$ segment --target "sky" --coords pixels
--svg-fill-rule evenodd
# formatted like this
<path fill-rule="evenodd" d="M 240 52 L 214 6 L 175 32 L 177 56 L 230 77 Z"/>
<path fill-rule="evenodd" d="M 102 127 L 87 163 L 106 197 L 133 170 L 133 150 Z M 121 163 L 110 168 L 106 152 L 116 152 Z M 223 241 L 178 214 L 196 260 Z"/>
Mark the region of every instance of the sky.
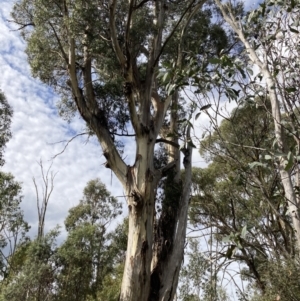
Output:
<path fill-rule="evenodd" d="M 105 159 L 99 144 L 95 137 L 91 137 L 87 142 L 87 136 L 79 136 L 71 142 L 63 153 L 59 155 L 52 161 L 53 157 L 62 151 L 67 141 L 73 138 L 75 134 L 85 132 L 84 122 L 77 116 L 69 123 L 63 120 L 57 113 L 56 104 L 59 98 L 50 88 L 30 75 L 30 69 L 25 52 L 26 45 L 20 36 L 18 31 L 13 31 L 14 25 L 9 22 L 13 1 L 9 0 L 1 0 L 0 15 L 0 88 L 4 93 L 14 112 L 11 128 L 13 135 L 6 148 L 4 171 L 11 172 L 22 185 L 24 198 L 21 206 L 24 211 L 25 219 L 31 226 L 30 236 L 35 236 L 37 232 L 37 221 L 36 196 L 32 178 L 35 178 L 41 191 L 42 187 L 40 167 L 38 163 L 42 160 L 45 171 L 52 164 L 51 172 L 55 173 L 54 188 L 47 210 L 45 232 L 53 228 L 58 224 L 62 226 L 70 208 L 77 205 L 82 195 L 83 189 L 88 181 L 95 178 L 99 178 L 114 196 L 122 196 L 123 192 L 118 180 L 110 171 L 104 167 Z M 195 125 L 196 132 L 200 137 L 203 126 L 208 125 L 208 117 L 203 113 Z M 193 166 L 201 167 L 205 166 L 204 160 L 200 156 L 197 150 L 193 152 Z M 130 158 L 134 158 L 134 143 L 125 147 L 125 155 L 131 165 Z M 119 197 L 123 202 L 124 214 L 128 213 L 123 197 Z"/>
<path fill-rule="evenodd" d="M 24 197 L 22 204 L 26 221 L 28 221 L 32 227 L 30 235 L 35 236 L 37 232 L 37 219 L 36 196 L 32 178 L 35 178 L 40 189 L 42 188 L 40 167 L 38 163 L 42 160 L 45 170 L 50 166 L 53 157 L 62 151 L 66 143 L 56 143 L 60 141 L 67 141 L 78 133 L 84 132 L 84 123 L 77 115 L 70 124 L 61 119 L 56 110 L 56 104 L 58 97 L 52 90 L 38 80 L 31 77 L 30 70 L 24 50 L 26 46 L 17 31 L 12 31 L 13 25 L 6 20 L 9 19 L 13 1 L 7 0 L 1 0 L 0 15 L 0 87 L 14 111 L 11 128 L 13 136 L 7 145 L 5 152 L 5 164 L 2 170 L 12 173 L 17 181 L 22 183 L 22 193 Z M 102 165 L 106 161 L 100 147 L 94 136 L 87 141 L 87 136 L 80 136 L 73 140 L 64 152 L 53 160 L 52 170 L 56 175 L 54 182 L 54 189 L 49 204 L 46 217 L 46 232 L 58 224 L 62 226 L 69 209 L 77 204 L 82 196 L 83 189 L 88 181 L 95 178 L 99 178 L 115 196 L 123 196 L 121 187 L 116 178 Z"/>

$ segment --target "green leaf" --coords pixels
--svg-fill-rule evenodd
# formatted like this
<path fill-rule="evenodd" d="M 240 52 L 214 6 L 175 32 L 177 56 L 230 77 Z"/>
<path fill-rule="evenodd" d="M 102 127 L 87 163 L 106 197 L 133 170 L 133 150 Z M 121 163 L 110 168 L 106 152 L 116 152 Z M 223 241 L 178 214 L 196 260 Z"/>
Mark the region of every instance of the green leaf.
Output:
<path fill-rule="evenodd" d="M 294 164 L 294 157 L 292 153 L 293 152 L 289 152 L 287 156 L 287 161 L 284 161 L 287 163 L 285 167 L 285 170 L 288 171 L 291 169 Z"/>
<path fill-rule="evenodd" d="M 211 104 L 207 104 L 209 105 L 202 106 L 200 109 L 200 111 L 206 110 L 210 108 L 211 106 Z"/>
<path fill-rule="evenodd" d="M 251 169 L 255 167 L 261 166 L 262 167 L 267 167 L 265 166 L 267 165 L 260 162 L 256 161 L 255 162 L 249 163 L 249 166 Z"/>
<path fill-rule="evenodd" d="M 201 112 L 200 112 L 196 114 L 195 119 L 196 121 L 198 119 L 201 114 Z"/>
<path fill-rule="evenodd" d="M 169 84 L 167 91 L 168 95 L 170 95 L 174 92 L 176 85 L 175 84 L 171 84 L 170 86 Z"/>
<path fill-rule="evenodd" d="M 241 238 L 245 239 L 247 231 L 247 225 L 245 225 L 242 229 L 241 234 Z"/>
<path fill-rule="evenodd" d="M 231 245 L 227 250 L 227 251 L 225 256 L 230 259 L 232 256 L 236 248 L 236 246 L 235 245 Z"/>
<path fill-rule="evenodd" d="M 193 130 L 194 128 L 194 127 L 192 123 L 188 120 L 187 119 L 187 123 Z"/>
<path fill-rule="evenodd" d="M 266 8 L 266 3 L 263 3 L 259 5 L 262 7 L 262 16 L 266 15 L 265 14 Z"/>
<path fill-rule="evenodd" d="M 286 92 L 290 93 L 295 92 L 298 90 L 294 87 L 288 87 L 290 88 L 285 88 Z"/>
<path fill-rule="evenodd" d="M 216 58 L 210 58 L 209 61 L 209 63 L 213 64 L 217 64 L 221 63 L 221 60 Z"/>
<path fill-rule="evenodd" d="M 167 72 L 163 75 L 162 80 L 164 82 L 165 82 L 169 79 L 170 75 L 170 74 L 171 73 Z"/>
<path fill-rule="evenodd" d="M 244 79 L 246 78 L 246 75 L 243 69 L 239 67 L 238 68 L 238 69 Z"/>
<path fill-rule="evenodd" d="M 227 243 L 231 241 L 231 237 L 232 236 L 228 235 L 224 237 L 223 236 L 222 241 L 225 243 Z"/>
<path fill-rule="evenodd" d="M 248 73 L 252 76 L 254 75 L 252 74 L 254 74 L 252 69 L 250 68 L 248 68 L 246 69 Z"/>
<path fill-rule="evenodd" d="M 272 160 L 273 157 L 272 156 L 267 154 L 266 156 L 265 154 L 265 160 Z"/>
<path fill-rule="evenodd" d="M 299 31 L 294 28 L 293 29 L 290 25 L 288 26 L 291 32 L 299 34 Z"/>

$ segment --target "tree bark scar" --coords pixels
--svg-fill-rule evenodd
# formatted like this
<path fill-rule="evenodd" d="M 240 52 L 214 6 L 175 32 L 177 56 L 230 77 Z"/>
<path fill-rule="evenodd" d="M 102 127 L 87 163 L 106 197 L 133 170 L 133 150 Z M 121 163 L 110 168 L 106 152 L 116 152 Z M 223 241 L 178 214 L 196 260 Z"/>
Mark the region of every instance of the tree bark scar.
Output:
<path fill-rule="evenodd" d="M 109 163 L 109 152 L 105 150 L 103 153 L 103 154 L 107 161 L 105 164 L 106 169 L 107 168 L 111 168 L 110 164 Z"/>
<path fill-rule="evenodd" d="M 159 299 L 159 291 L 161 287 L 160 273 L 157 267 L 152 271 L 151 276 L 151 285 L 150 292 L 149 296 L 148 301 L 158 301 Z"/>
<path fill-rule="evenodd" d="M 142 135 L 149 134 L 150 132 L 150 128 L 148 126 L 141 123 L 140 122 L 141 130 Z"/>
<path fill-rule="evenodd" d="M 184 151 L 184 155 L 183 164 L 186 169 L 188 164 L 189 164 L 190 160 L 190 153 L 189 149 L 185 149 Z"/>
<path fill-rule="evenodd" d="M 153 174 L 150 169 L 149 167 L 146 172 L 146 177 L 150 183 L 151 182 L 152 182 L 154 178 Z"/>
<path fill-rule="evenodd" d="M 132 83 L 130 82 L 125 82 L 123 85 L 123 92 L 126 97 L 130 97 L 132 93 L 133 87 Z"/>
<path fill-rule="evenodd" d="M 103 153 L 104 157 L 108 160 L 109 160 L 109 152 L 105 150 Z"/>
<path fill-rule="evenodd" d="M 137 154 L 134 166 L 137 167 L 138 167 L 138 160 L 139 162 L 142 158 L 142 155 L 141 154 Z"/>
<path fill-rule="evenodd" d="M 127 179 L 127 181 L 126 186 L 127 184 L 129 194 L 133 199 L 132 205 L 136 206 L 137 207 L 141 207 L 143 204 L 143 199 L 142 195 L 139 190 L 136 184 L 136 177 L 135 170 L 135 166 L 130 166 L 128 165 L 126 177 Z M 136 165 L 138 161 L 137 160 L 135 165 Z"/>
<path fill-rule="evenodd" d="M 147 240 L 146 240 L 142 242 L 141 251 L 141 256 L 143 263 L 143 282 L 146 283 L 146 276 L 147 278 L 146 268 L 147 264 L 146 253 L 149 248 L 149 246 Z"/>
<path fill-rule="evenodd" d="M 133 267 L 134 264 L 133 263 L 134 259 L 132 255 L 130 258 L 130 262 L 132 269 Z"/>
<path fill-rule="evenodd" d="M 149 246 L 147 241 L 143 241 L 141 249 L 141 254 L 144 258 L 147 250 L 148 250 Z"/>

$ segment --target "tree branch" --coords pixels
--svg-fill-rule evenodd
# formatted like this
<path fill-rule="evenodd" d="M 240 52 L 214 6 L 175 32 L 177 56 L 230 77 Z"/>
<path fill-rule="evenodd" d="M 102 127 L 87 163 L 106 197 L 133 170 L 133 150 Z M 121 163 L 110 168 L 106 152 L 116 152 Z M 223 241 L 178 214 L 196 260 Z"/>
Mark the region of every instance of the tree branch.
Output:
<path fill-rule="evenodd" d="M 130 55 L 131 55 L 129 47 L 129 36 L 131 24 L 132 18 L 132 14 L 134 9 L 134 5 L 136 1 L 137 0 L 130 0 L 129 4 L 129 8 L 127 20 L 125 35 L 125 49 L 126 47 L 127 62 L 128 60 L 131 64 L 130 59 Z"/>
<path fill-rule="evenodd" d="M 177 161 L 175 160 L 167 164 L 163 167 L 158 170 L 157 170 L 160 175 L 160 178 L 166 174 L 166 172 L 173 168 L 176 165 Z"/>
<path fill-rule="evenodd" d="M 64 59 L 65 59 L 66 64 L 68 64 L 68 57 L 65 51 L 64 50 L 59 38 L 51 22 L 48 22 L 48 23 L 52 29 L 56 38 L 56 39 L 58 43 L 59 48 L 62 54 Z"/>
<path fill-rule="evenodd" d="M 14 23 L 21 26 L 22 27 L 20 27 L 16 29 L 10 31 L 18 31 L 23 29 L 28 26 L 35 26 L 35 24 L 36 23 L 32 22 L 25 24 L 12 20 L 7 19 L 6 21 L 10 23 Z"/>
<path fill-rule="evenodd" d="M 189 4 L 187 8 L 181 16 L 180 18 L 169 35 L 166 39 L 163 45 L 160 50 L 159 54 L 157 56 L 154 61 L 153 68 L 157 65 L 160 58 L 165 48 L 169 41 L 172 37 L 180 24 L 188 11 L 192 6 L 194 4 L 195 0 L 192 0 L 190 4 Z M 207 0 L 201 0 L 204 2 L 201 5 Z"/>
<path fill-rule="evenodd" d="M 134 10 L 138 9 L 144 5 L 146 3 L 151 1 L 149 0 L 144 0 L 142 1 L 138 4 L 133 7 Z"/>
<path fill-rule="evenodd" d="M 52 160 L 55 159 L 55 158 L 63 153 L 64 153 L 64 152 L 68 146 L 73 140 L 79 136 L 90 134 L 87 132 L 83 132 L 85 133 L 81 133 L 76 135 L 67 141 L 67 143 L 64 147 L 62 151 L 52 157 Z M 63 141 L 58 141 L 60 142 L 55 142 L 58 143 L 65 142 Z M 54 144 L 55 144 L 55 143 L 51 143 Z"/>
<path fill-rule="evenodd" d="M 117 57 L 122 67 L 124 67 L 126 63 L 126 60 L 123 54 L 118 41 L 116 32 L 115 21 L 115 14 L 116 4 L 116 0 L 111 0 L 111 3 L 109 9 L 110 13 L 110 17 L 109 19 L 111 38 L 113 47 Z"/>
<path fill-rule="evenodd" d="M 173 146 L 178 148 L 181 146 L 177 143 L 163 138 L 159 138 L 158 140 L 157 138 L 155 143 L 165 143 Z"/>

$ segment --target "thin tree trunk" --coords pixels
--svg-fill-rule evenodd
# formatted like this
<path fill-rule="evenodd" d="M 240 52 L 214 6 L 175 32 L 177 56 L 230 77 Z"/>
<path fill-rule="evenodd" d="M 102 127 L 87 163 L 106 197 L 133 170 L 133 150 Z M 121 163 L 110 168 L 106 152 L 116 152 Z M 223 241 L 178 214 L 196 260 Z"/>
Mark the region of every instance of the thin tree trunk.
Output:
<path fill-rule="evenodd" d="M 279 102 L 276 92 L 276 82 L 268 68 L 267 61 L 263 62 L 259 57 L 246 38 L 243 31 L 230 9 L 229 8 L 228 14 L 219 0 L 215 0 L 215 2 L 222 12 L 224 18 L 236 33 L 246 49 L 248 56 L 252 62 L 258 66 L 266 82 L 272 109 L 272 115 L 274 122 L 276 140 L 281 152 L 287 155 L 288 151 L 288 147 L 286 143 L 286 139 L 282 123 Z M 282 184 L 284 188 L 285 196 L 287 200 L 289 212 L 291 217 L 297 242 L 298 249 L 300 250 L 300 223 L 299 206 L 293 186 L 292 181 L 291 171 L 284 170 L 287 166 L 283 157 L 278 161 L 278 166 L 281 178 Z M 265 52 L 264 55 L 265 60 L 267 60 L 267 56 Z M 264 51 L 261 48 L 260 51 Z"/>

